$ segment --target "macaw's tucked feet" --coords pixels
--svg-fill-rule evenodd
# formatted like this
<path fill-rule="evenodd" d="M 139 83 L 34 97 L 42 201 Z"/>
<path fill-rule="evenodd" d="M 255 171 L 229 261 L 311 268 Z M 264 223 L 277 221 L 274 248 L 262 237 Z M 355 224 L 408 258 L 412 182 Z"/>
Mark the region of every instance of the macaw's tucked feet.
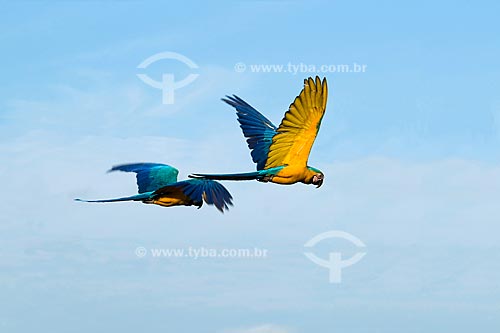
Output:
<path fill-rule="evenodd" d="M 270 182 L 271 180 L 271 183 L 274 177 L 274 175 L 267 175 L 265 176 L 260 179 L 259 180 L 259 181 L 264 182 Z"/>

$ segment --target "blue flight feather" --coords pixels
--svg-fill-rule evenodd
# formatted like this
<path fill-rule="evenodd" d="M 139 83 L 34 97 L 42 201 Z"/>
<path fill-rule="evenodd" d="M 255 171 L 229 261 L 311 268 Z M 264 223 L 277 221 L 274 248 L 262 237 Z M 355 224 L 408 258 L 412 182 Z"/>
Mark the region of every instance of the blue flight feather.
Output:
<path fill-rule="evenodd" d="M 277 127 L 263 115 L 250 105 L 236 95 L 228 96 L 222 100 L 236 109 L 239 123 L 244 135 L 247 139 L 247 144 L 250 149 L 253 162 L 257 164 L 257 170 L 262 170 L 265 166 L 269 152 L 269 148 L 272 143 L 272 139 L 277 133 Z"/>
<path fill-rule="evenodd" d="M 129 164 L 114 166 L 107 172 L 119 171 L 136 173 L 137 184 L 139 193 L 151 192 L 170 184 L 176 183 L 177 181 L 178 170 L 177 169 L 165 164 L 153 163 L 137 163 L 133 164 Z"/>

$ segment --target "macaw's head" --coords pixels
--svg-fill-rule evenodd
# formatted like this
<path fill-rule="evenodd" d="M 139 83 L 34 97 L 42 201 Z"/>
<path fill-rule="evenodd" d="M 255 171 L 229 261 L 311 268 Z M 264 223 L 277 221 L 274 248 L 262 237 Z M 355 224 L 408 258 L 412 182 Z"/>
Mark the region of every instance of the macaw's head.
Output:
<path fill-rule="evenodd" d="M 312 177 L 311 178 L 310 183 L 317 186 L 318 189 L 323 183 L 324 179 L 324 174 L 318 169 L 311 167 L 308 166 L 308 170 L 309 170 Z"/>

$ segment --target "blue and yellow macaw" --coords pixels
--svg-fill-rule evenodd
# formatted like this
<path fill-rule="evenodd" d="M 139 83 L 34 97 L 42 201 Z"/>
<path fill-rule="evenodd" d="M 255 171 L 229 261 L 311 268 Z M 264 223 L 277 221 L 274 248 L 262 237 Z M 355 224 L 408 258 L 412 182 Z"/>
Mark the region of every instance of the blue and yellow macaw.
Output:
<path fill-rule="evenodd" d="M 219 211 L 223 212 L 228 209 L 228 205 L 232 205 L 232 197 L 228 190 L 221 184 L 215 181 L 206 179 L 191 179 L 177 182 L 178 170 L 168 165 L 155 163 L 137 163 L 114 166 L 107 172 L 119 171 L 136 173 L 136 176 L 139 194 L 127 197 L 101 200 L 90 200 L 74 199 L 77 201 L 102 203 L 107 202 L 130 201 L 140 201 L 147 204 L 155 204 L 167 207 L 183 205 L 186 206 L 198 206 L 200 209 L 204 201 L 210 205 L 214 205 Z"/>
<path fill-rule="evenodd" d="M 231 180 L 256 180 L 264 182 L 271 182 L 279 184 L 293 184 L 299 182 L 306 184 L 313 184 L 320 188 L 324 180 L 324 174 L 319 170 L 307 165 L 310 152 L 326 109 L 327 99 L 327 83 L 325 77 L 322 82 L 316 75 L 315 81 L 312 77 L 304 80 L 304 88 L 290 106 L 278 128 L 269 120 L 250 105 L 236 95 L 222 100 L 236 109 L 239 123 L 250 149 L 253 162 L 257 164 L 257 172 L 230 174 L 193 174 L 188 177 L 198 179 Z"/>

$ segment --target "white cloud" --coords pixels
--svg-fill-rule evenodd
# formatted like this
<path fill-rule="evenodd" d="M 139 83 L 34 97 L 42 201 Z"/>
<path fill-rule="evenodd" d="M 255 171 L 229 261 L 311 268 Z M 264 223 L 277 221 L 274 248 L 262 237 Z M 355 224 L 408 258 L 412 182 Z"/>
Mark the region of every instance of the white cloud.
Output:
<path fill-rule="evenodd" d="M 224 216 L 206 205 L 200 210 L 185 207 L 163 208 L 132 203 L 95 205 L 72 202 L 74 197 L 103 198 L 133 194 L 136 190 L 134 176 L 126 174 L 104 174 L 111 165 L 129 162 L 164 162 L 179 168 L 182 179 L 190 172 L 226 172 L 249 171 L 254 167 L 232 111 L 213 111 L 227 107 L 218 101 L 208 101 L 227 92 L 227 86 L 239 79 L 224 69 L 209 69 L 192 92 L 186 87 L 179 102 L 174 126 L 158 106 L 160 95 L 137 80 L 138 89 L 125 84 L 97 93 L 74 88 L 58 88 L 67 97 L 54 101 L 21 101 L 11 104 L 16 112 L 11 114 L 23 127 L 32 120 L 33 129 L 0 143 L 1 211 L 0 237 L 6 246 L 1 261 L 12 265 L 13 274 L 33 289 L 40 287 L 28 276 L 49 273 L 39 262 L 48 260 L 56 277 L 45 280 L 44 288 L 56 290 L 59 283 L 73 284 L 76 297 L 86 297 L 86 290 L 97 284 L 100 298 L 122 292 L 139 296 L 144 290 L 142 273 L 149 268 L 138 263 L 133 255 L 134 246 L 224 246 L 269 248 L 271 257 L 267 261 L 215 262 L 163 262 L 149 263 L 156 274 L 148 277 L 148 289 L 151 294 L 169 296 L 158 298 L 155 304 L 171 306 L 198 304 L 223 307 L 237 306 L 257 311 L 306 307 L 313 309 L 345 304 L 383 307 L 384 303 L 402 305 L 398 295 L 416 299 L 414 303 L 427 304 L 420 291 L 441 296 L 444 304 L 452 304 L 457 296 L 465 298 L 490 290 L 498 292 L 498 269 L 481 258 L 497 260 L 500 183 L 500 169 L 497 165 L 457 159 L 405 162 L 394 158 L 368 157 L 325 165 L 313 163 L 326 173 L 326 182 L 320 190 L 306 185 L 282 186 L 252 182 L 227 182 L 227 186 L 235 198 L 235 207 Z M 332 229 L 348 231 L 367 243 L 367 258 L 349 271 L 343 281 L 354 289 L 340 289 L 334 296 L 328 288 L 326 271 L 304 259 L 302 245 L 314 235 Z M 85 279 L 71 279 L 67 269 L 82 272 L 76 261 L 86 264 L 85 269 L 96 274 Z M 128 275 L 117 280 L 114 271 L 100 276 L 102 260 Z M 199 140 L 190 137 L 210 126 L 218 126 L 217 135 Z M 203 117 L 201 127 L 188 123 L 189 117 Z M 325 146 L 317 153 L 331 157 L 332 148 Z M 264 325 L 253 329 L 268 330 L 278 328 Z M 159 126 L 155 134 L 149 133 L 150 126 Z M 220 122 L 218 117 L 225 117 L 232 123 Z M 204 282 L 200 283 L 200 271 L 204 272 Z M 481 303 L 471 299 L 471 307 Z M 178 134 L 167 130 L 176 127 Z M 207 293 L 206 282 L 212 287 Z"/>
<path fill-rule="evenodd" d="M 158 247 L 194 246 L 253 247 L 269 248 L 269 259 L 259 261 L 195 262 L 152 262 L 158 274 L 148 282 L 151 292 L 170 295 L 159 302 L 170 306 L 199 304 L 223 307 L 235 305 L 255 310 L 285 309 L 302 307 L 319 308 L 332 303 L 325 270 L 310 263 L 303 255 L 303 244 L 314 235 L 332 229 L 348 231 L 367 243 L 367 257 L 347 272 L 343 280 L 357 290 L 340 290 L 335 299 L 354 306 L 358 304 L 377 305 L 398 303 L 390 296 L 409 295 L 421 303 L 420 290 L 445 296 L 440 302 L 451 303 L 458 294 L 466 297 L 489 290 L 500 291 L 495 283 L 499 277 L 495 264 L 499 216 L 497 200 L 500 195 L 500 170 L 498 166 L 463 160 L 448 160 L 412 163 L 386 158 L 368 158 L 352 161 L 340 161 L 322 168 L 327 175 L 327 182 L 319 189 L 304 185 L 282 186 L 252 182 L 225 182 L 235 199 L 235 206 L 224 216 L 208 205 L 199 210 L 189 207 L 163 208 L 132 203 L 97 205 L 72 202 L 74 197 L 103 198 L 133 194 L 136 190 L 135 179 L 131 174 L 105 174 L 107 168 L 118 163 L 147 161 L 169 163 L 180 169 L 182 179 L 191 171 L 241 171 L 250 164 L 246 149 L 241 156 L 233 156 L 229 151 L 237 146 L 234 142 L 227 143 L 228 152 L 209 150 L 224 142 L 207 141 L 199 145 L 192 141 L 158 137 L 127 138 L 89 137 L 73 142 L 62 142 L 39 134 L 0 144 L 2 223 L 0 227 L 5 247 L 3 261 L 13 263 L 29 276 L 39 260 L 50 260 L 62 276 L 46 282 L 54 287 L 67 278 L 64 266 L 76 258 L 86 263 L 90 269 L 99 270 L 99 262 L 103 260 L 119 266 L 137 265 L 133 252 L 135 246 Z M 142 292 L 140 273 L 146 268 L 141 266 L 130 278 L 114 284 L 106 293 L 115 293 L 125 289 L 132 294 Z M 82 293 L 94 282 L 104 286 L 110 275 L 93 280 L 71 280 Z M 204 279 L 212 286 L 211 293 L 199 279 L 199 271 L 204 271 Z M 257 293 L 248 288 L 248 283 L 263 292 Z M 219 163 L 222 155 L 227 159 L 226 164 Z"/>

